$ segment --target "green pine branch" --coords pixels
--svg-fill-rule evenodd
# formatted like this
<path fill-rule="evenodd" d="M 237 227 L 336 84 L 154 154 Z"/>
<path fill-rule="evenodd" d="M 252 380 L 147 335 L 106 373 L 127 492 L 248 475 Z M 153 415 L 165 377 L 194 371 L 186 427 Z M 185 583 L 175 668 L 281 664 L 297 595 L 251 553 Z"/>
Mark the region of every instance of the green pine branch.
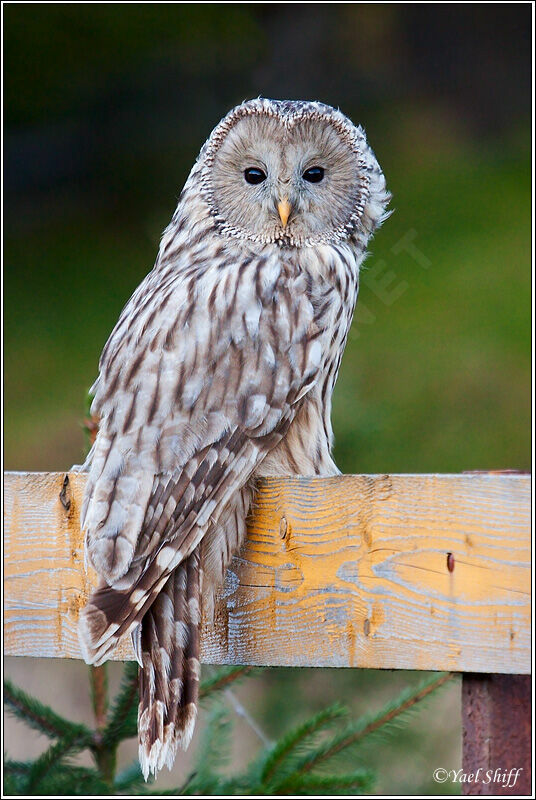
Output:
<path fill-rule="evenodd" d="M 58 768 L 61 759 L 68 755 L 71 755 L 84 749 L 84 743 L 80 744 L 79 740 L 64 736 L 60 740 L 50 747 L 33 762 L 27 776 L 27 781 L 25 785 L 25 789 L 28 794 L 34 794 L 36 789 L 44 778 L 52 771 Z"/>
<path fill-rule="evenodd" d="M 196 755 L 194 770 L 187 782 L 180 789 L 180 794 L 209 795 L 215 794 L 221 779 L 220 770 L 228 761 L 230 756 L 231 734 L 231 720 L 222 706 L 216 705 L 210 714 L 203 732 Z"/>
<path fill-rule="evenodd" d="M 323 754 L 320 760 L 326 760 L 333 757 L 343 750 L 361 743 L 365 740 L 369 741 L 374 736 L 379 734 L 383 736 L 393 733 L 401 725 L 406 723 L 416 711 L 416 706 L 428 698 L 435 692 L 456 676 L 452 673 L 447 673 L 425 679 L 416 687 L 409 687 L 403 690 L 396 698 L 385 705 L 378 713 L 362 717 L 355 725 L 350 727 L 341 737 L 337 737 L 332 743 L 331 747 Z"/>
<path fill-rule="evenodd" d="M 285 772 L 285 765 L 287 770 L 292 768 L 291 756 L 301 752 L 300 747 L 309 742 L 320 733 L 347 714 L 347 710 L 338 703 L 320 712 L 284 735 L 268 752 L 261 764 L 260 779 L 262 784 L 269 784 L 275 774 Z"/>
<path fill-rule="evenodd" d="M 110 747 L 116 745 L 122 740 L 135 737 L 137 733 L 138 691 L 138 662 L 126 662 L 124 669 L 120 688 L 109 712 L 106 724 L 102 732 L 103 746 Z"/>
<path fill-rule="evenodd" d="M 97 770 L 78 766 L 69 762 L 59 761 L 42 779 L 36 788 L 31 794 L 35 795 L 56 796 L 68 795 L 73 796 L 103 796 L 112 794 L 109 786 L 105 783 Z M 31 792 L 18 792 L 25 795 Z"/>
<path fill-rule="evenodd" d="M 426 680 L 417 687 L 410 687 L 402 692 L 395 700 L 390 702 L 376 714 L 364 716 L 302 758 L 300 762 L 296 764 L 296 773 L 303 774 L 324 765 L 340 754 L 354 748 L 370 737 L 380 732 L 393 732 L 396 727 L 409 718 L 417 705 L 454 677 L 453 673 L 447 673 Z"/>
<path fill-rule="evenodd" d="M 343 721 L 347 710 L 338 705 L 325 709 L 286 733 L 270 748 L 265 748 L 243 773 L 233 776 L 222 775 L 222 771 L 229 757 L 231 722 L 227 713 L 219 703 L 213 708 L 198 748 L 194 769 L 181 786 L 170 790 L 159 790 L 145 783 L 137 762 L 115 776 L 115 753 L 120 740 L 136 735 L 137 695 L 137 663 L 126 663 L 120 688 L 104 720 L 106 698 L 105 675 L 96 676 L 96 731 L 63 719 L 46 706 L 7 682 L 5 696 L 10 710 L 33 727 L 57 741 L 33 762 L 6 761 L 4 781 L 7 793 L 17 795 L 117 795 L 164 796 L 303 795 L 315 796 L 371 793 L 376 775 L 362 766 L 349 772 L 337 770 L 338 757 L 345 754 L 355 759 L 356 748 L 380 734 L 392 733 L 408 720 L 422 702 L 453 677 L 450 673 L 428 679 L 417 687 L 410 687 L 376 713 L 364 716 L 333 733 L 331 729 Z M 252 672 L 250 667 L 234 667 L 222 669 L 202 683 L 204 699 L 213 699 L 233 682 Z M 88 769 L 72 764 L 72 757 L 84 749 L 89 749 L 95 758 L 96 769 Z M 107 766 L 98 755 L 108 751 Z"/>
<path fill-rule="evenodd" d="M 251 676 L 254 672 L 258 674 L 261 670 L 257 667 L 249 666 L 231 666 L 229 667 L 224 667 L 218 670 L 212 675 L 202 681 L 200 686 L 199 697 L 201 701 L 211 698 L 216 693 L 224 690 L 237 681 L 247 676 Z"/>
<path fill-rule="evenodd" d="M 37 731 L 51 738 L 61 739 L 68 736 L 71 741 L 77 740 L 83 746 L 90 746 L 93 742 L 93 735 L 90 729 L 83 725 L 69 721 L 35 698 L 29 695 L 6 679 L 4 683 L 4 701 L 9 712 Z"/>
<path fill-rule="evenodd" d="M 3 775 L 4 795 L 9 796 L 23 794 L 25 786 L 28 780 L 28 775 L 33 762 L 21 762 L 9 760 L 4 757 L 4 771 Z"/>
<path fill-rule="evenodd" d="M 116 770 L 116 761 L 118 741 L 111 743 L 103 742 L 103 733 L 107 726 L 108 707 L 109 703 L 108 694 L 108 664 L 96 666 L 92 665 L 89 667 L 91 696 L 96 728 L 94 738 L 93 756 L 100 773 L 108 785 L 112 787 Z"/>
<path fill-rule="evenodd" d="M 114 783 L 114 788 L 116 793 L 120 793 L 127 792 L 131 794 L 138 790 L 145 789 L 147 785 L 140 767 L 139 761 L 137 760 L 120 772 L 116 777 Z"/>
<path fill-rule="evenodd" d="M 27 775 L 32 767 L 32 762 L 17 761 L 11 760 L 4 758 L 4 774 L 10 774 Z"/>
<path fill-rule="evenodd" d="M 341 795 L 369 793 L 373 790 L 376 777 L 373 771 L 365 769 L 359 769 L 352 773 L 337 775 L 318 775 L 314 774 L 298 775 L 287 781 L 285 785 L 285 791 L 279 790 L 277 794 L 302 795 L 311 795 L 315 796 L 322 795 Z"/>

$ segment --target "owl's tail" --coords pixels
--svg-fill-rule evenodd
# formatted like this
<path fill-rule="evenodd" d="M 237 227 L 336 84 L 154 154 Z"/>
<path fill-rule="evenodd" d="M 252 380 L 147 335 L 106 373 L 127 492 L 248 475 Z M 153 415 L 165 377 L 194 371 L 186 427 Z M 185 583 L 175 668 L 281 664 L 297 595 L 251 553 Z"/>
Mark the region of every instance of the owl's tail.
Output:
<path fill-rule="evenodd" d="M 142 620 L 138 651 L 143 665 L 140 670 L 138 720 L 140 765 L 145 778 L 151 773 L 155 774 L 165 765 L 171 769 L 179 746 L 186 750 L 192 736 L 196 719 L 200 669 L 199 654 L 200 603 L 202 580 L 201 558 L 199 545 L 187 559 L 176 568 Z"/>

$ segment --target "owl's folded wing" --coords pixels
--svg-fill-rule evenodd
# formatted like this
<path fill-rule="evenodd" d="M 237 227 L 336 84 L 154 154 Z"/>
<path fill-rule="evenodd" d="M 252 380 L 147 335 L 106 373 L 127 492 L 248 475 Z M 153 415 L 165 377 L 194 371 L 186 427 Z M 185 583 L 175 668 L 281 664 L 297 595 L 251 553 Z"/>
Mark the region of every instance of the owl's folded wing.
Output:
<path fill-rule="evenodd" d="M 330 325 L 314 311 L 304 272 L 275 258 L 245 258 L 238 265 L 221 262 L 187 276 L 151 273 L 126 307 L 101 360 L 101 372 L 94 406 L 102 421 L 93 455 L 83 512 L 88 555 L 103 581 L 82 614 L 81 636 L 87 660 L 97 663 L 105 658 L 121 636 L 134 629 L 162 587 L 171 571 L 193 551 L 212 522 L 216 522 L 235 492 L 245 485 L 257 466 L 285 434 L 302 400 L 319 376 L 330 335 Z"/>

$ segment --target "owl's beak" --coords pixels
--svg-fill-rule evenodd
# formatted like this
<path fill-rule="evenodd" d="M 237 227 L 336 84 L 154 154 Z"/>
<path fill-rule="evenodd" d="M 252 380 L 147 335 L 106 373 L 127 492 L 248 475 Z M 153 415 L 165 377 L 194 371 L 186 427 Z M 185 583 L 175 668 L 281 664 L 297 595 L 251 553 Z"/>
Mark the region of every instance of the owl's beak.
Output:
<path fill-rule="evenodd" d="M 292 209 L 287 197 L 284 197 L 277 205 L 277 209 L 283 226 L 285 229 Z"/>

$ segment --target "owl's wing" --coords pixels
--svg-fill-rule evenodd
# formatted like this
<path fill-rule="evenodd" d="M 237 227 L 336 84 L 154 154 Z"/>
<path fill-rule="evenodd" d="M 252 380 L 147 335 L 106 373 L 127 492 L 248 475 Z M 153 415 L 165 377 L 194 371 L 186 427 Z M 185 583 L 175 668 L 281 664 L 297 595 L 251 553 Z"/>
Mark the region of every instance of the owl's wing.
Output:
<path fill-rule="evenodd" d="M 96 663 L 104 659 L 122 635 L 133 630 L 162 587 L 171 571 L 193 551 L 212 522 L 216 522 L 235 492 L 244 486 L 256 467 L 285 434 L 303 398 L 318 378 L 331 333 L 325 303 L 320 312 L 313 302 L 306 273 L 276 257 L 247 257 L 233 263 L 222 260 L 203 271 L 193 269 L 180 275 L 153 270 L 126 307 L 103 354 L 94 410 L 101 416 L 101 426 L 93 454 L 83 513 L 89 559 L 107 583 L 94 593 L 83 615 L 82 633 L 87 659 Z"/>

